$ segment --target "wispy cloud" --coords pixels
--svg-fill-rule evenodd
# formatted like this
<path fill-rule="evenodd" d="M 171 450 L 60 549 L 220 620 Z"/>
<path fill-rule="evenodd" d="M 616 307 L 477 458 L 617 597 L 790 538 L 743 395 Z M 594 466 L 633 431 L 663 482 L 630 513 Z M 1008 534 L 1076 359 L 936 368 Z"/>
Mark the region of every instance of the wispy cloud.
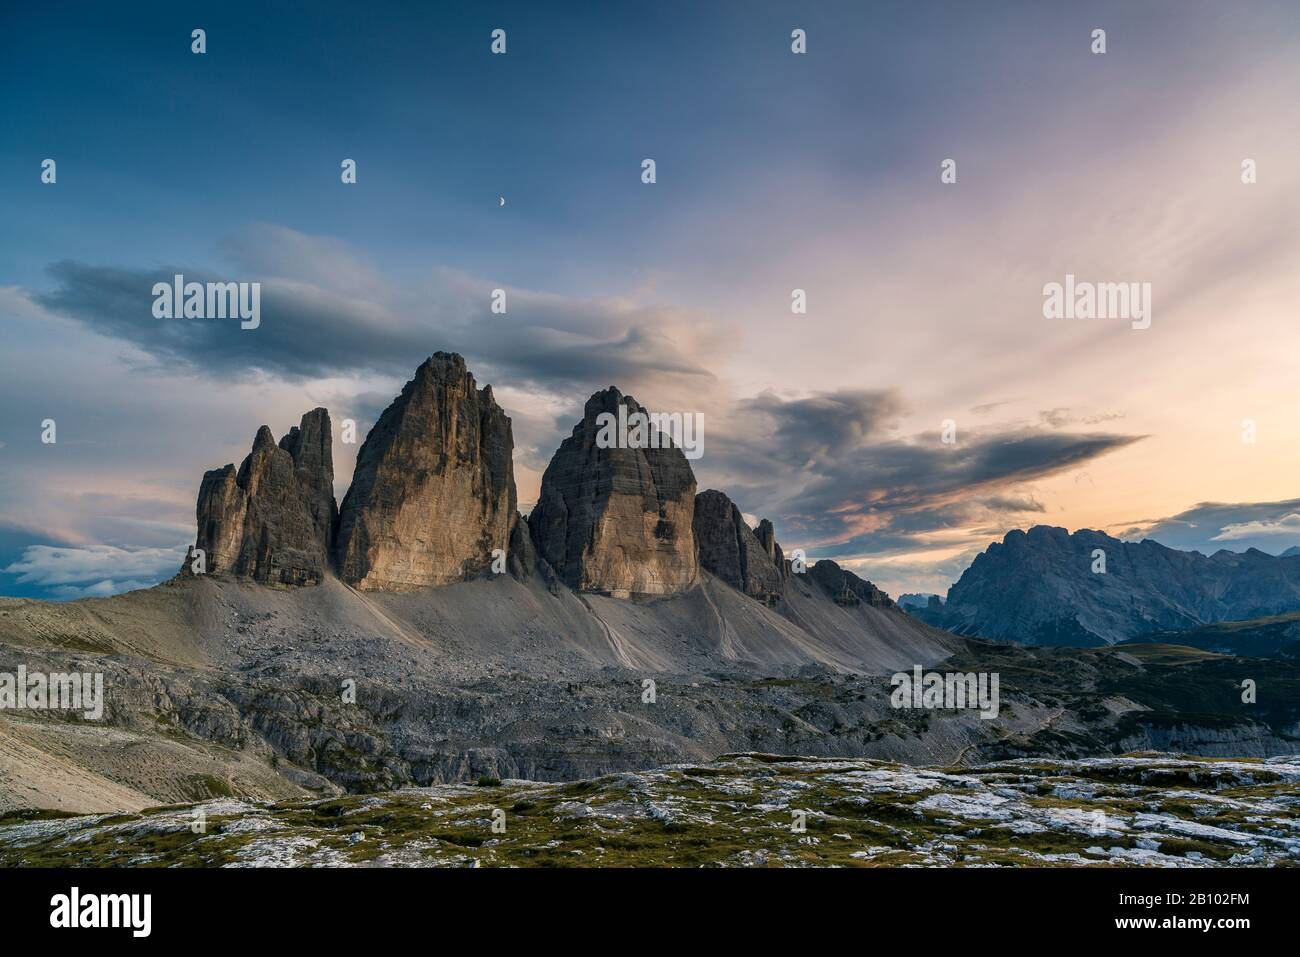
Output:
<path fill-rule="evenodd" d="M 89 332 L 126 342 L 165 367 L 227 382 L 265 375 L 297 380 L 364 373 L 407 376 L 424 357 L 436 350 L 460 351 L 482 375 L 507 374 L 516 384 L 558 388 L 596 388 L 601 382 L 635 380 L 649 374 L 708 380 L 712 375 L 702 363 L 720 347 L 706 325 L 679 308 L 614 299 L 585 299 L 514 287 L 447 268 L 435 268 L 419 279 L 401 282 L 380 276 L 359 253 L 333 237 L 310 236 L 281 226 L 262 225 L 232 234 L 219 244 L 227 263 L 173 264 L 145 269 L 60 261 L 49 268 L 55 288 L 32 296 L 40 306 L 82 324 Z M 154 318 L 152 286 L 178 274 L 190 281 L 256 281 L 262 283 L 260 328 L 244 330 L 235 322 Z M 492 313 L 494 289 L 505 292 L 506 314 Z"/>
<path fill-rule="evenodd" d="M 10 564 L 2 570 L 5 574 L 14 575 L 19 583 L 47 587 L 60 597 L 113 594 L 154 583 L 178 571 L 186 554 L 188 545 L 182 544 L 166 548 L 122 548 L 108 545 L 60 546 L 37 545 L 26 548 L 20 560 Z"/>
<path fill-rule="evenodd" d="M 702 467 L 721 476 L 715 486 L 735 489 L 742 508 L 774 519 L 783 538 L 829 557 L 858 558 L 869 552 L 880 555 L 934 547 L 933 535 L 965 529 L 970 535 L 981 534 L 985 523 L 1005 521 L 1008 515 L 1044 512 L 1028 485 L 1071 470 L 1137 443 L 1143 436 L 1096 432 L 1073 433 L 1050 427 L 1021 426 L 964 431 L 950 444 L 939 431 L 902 435 L 897 418 L 907 405 L 900 392 L 848 390 L 783 399 L 769 393 L 738 406 L 745 410 L 730 421 L 737 429 L 713 440 Z"/>
<path fill-rule="evenodd" d="M 1242 550 L 1252 547 L 1275 553 L 1300 542 L 1300 498 L 1269 502 L 1239 503 L 1203 502 L 1170 517 L 1121 523 L 1115 527 L 1119 536 L 1127 539 L 1152 538 L 1172 547 L 1211 553 L 1220 549 Z"/>
<path fill-rule="evenodd" d="M 1259 520 L 1227 525 L 1211 540 L 1216 541 L 1240 541 L 1258 538 L 1267 538 L 1284 537 L 1289 541 L 1300 540 L 1300 513 L 1292 512 L 1273 520 Z"/>

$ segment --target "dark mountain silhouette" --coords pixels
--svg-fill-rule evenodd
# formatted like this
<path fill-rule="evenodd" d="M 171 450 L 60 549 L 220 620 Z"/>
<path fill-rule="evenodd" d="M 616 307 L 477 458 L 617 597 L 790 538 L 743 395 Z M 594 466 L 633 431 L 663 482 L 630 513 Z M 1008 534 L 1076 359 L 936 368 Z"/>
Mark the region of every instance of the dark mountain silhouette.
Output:
<path fill-rule="evenodd" d="M 1178 631 L 1216 622 L 1244 620 L 1300 611 L 1300 556 L 1278 557 L 1253 549 L 1240 553 L 1222 550 L 1210 555 L 1169 548 L 1155 541 L 1125 542 L 1098 531 L 1036 526 L 1027 531 L 1013 530 L 975 559 L 949 591 L 946 602 L 915 612 L 926 621 L 964 635 L 1036 645 L 1097 646 L 1162 631 Z"/>

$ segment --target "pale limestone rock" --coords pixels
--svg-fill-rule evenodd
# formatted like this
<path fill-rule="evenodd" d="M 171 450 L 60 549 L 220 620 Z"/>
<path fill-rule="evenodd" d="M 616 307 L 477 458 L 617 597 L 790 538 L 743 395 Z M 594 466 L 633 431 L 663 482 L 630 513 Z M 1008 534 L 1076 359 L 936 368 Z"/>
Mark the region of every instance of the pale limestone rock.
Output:
<path fill-rule="evenodd" d="M 423 363 L 397 399 L 382 414 L 359 451 L 353 481 L 340 510 L 335 559 L 341 579 L 363 590 L 402 590 L 461 581 L 485 572 L 491 565 L 493 549 L 508 549 L 512 530 L 518 521 L 512 463 L 513 441 L 510 421 L 493 397 L 490 385 L 479 391 L 461 356 L 439 352 Z"/>
<path fill-rule="evenodd" d="M 597 448 L 598 418 L 603 412 L 616 415 L 620 402 L 631 412 L 645 412 L 635 401 L 611 387 L 590 397 L 585 406 L 583 419 L 560 445 L 544 474 L 538 502 L 529 517 L 529 526 L 538 552 L 563 582 L 578 590 L 605 593 L 620 597 L 669 594 L 689 589 L 697 580 L 697 557 L 693 528 L 695 479 L 687 459 L 679 448 Z"/>

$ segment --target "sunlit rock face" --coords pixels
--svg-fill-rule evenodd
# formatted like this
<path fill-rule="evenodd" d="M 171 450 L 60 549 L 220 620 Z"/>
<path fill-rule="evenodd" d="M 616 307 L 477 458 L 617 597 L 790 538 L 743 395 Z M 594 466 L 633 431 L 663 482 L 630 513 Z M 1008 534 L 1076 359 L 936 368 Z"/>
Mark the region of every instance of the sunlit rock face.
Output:
<path fill-rule="evenodd" d="M 494 399 L 490 386 L 478 389 L 461 356 L 439 352 L 425 361 L 373 427 L 359 451 L 353 481 L 340 510 L 336 555 L 339 577 L 362 590 L 402 590 L 461 581 L 489 570 L 495 549 L 509 550 L 511 535 L 518 520 L 512 464 L 513 440 L 510 420 Z"/>
<path fill-rule="evenodd" d="M 562 580 L 575 589 L 621 596 L 671 594 L 691 587 L 697 579 L 697 557 L 693 526 L 696 480 L 683 451 L 664 442 L 665 447 L 600 447 L 601 414 L 616 416 L 620 403 L 631 413 L 646 413 L 635 400 L 612 387 L 593 395 L 585 405 L 583 419 L 563 441 L 544 473 L 538 502 L 528 520 L 536 550 Z"/>
<path fill-rule="evenodd" d="M 299 426 L 290 430 L 277 446 L 268 427 L 260 427 L 251 450 L 237 471 L 232 464 L 204 473 L 196 508 L 197 527 L 196 548 L 203 550 L 207 573 L 249 578 L 267 584 L 306 585 L 318 583 L 328 571 L 335 516 L 330 418 L 326 410 L 320 407 L 304 415 Z M 193 570 L 190 559 L 183 570 Z"/>

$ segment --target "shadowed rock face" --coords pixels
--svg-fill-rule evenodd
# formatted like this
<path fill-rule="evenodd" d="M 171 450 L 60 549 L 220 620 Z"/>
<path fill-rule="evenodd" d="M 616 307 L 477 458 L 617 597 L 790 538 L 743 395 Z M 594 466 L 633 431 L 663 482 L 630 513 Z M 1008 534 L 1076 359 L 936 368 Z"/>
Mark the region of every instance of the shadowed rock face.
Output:
<path fill-rule="evenodd" d="M 1258 618 L 1300 610 L 1300 557 L 1275 557 L 1253 548 L 1241 553 L 1220 551 L 1210 556 L 1169 548 L 1155 541 L 1125 542 L 1099 531 L 1083 529 L 1071 533 L 1063 528 L 1039 525 L 1025 531 L 1013 530 L 975 559 L 950 589 L 940 616 L 926 618 L 956 632 L 994 640 L 1043 645 L 1103 645 L 1164 630 L 1182 630 L 1213 622 Z"/>
<path fill-rule="evenodd" d="M 233 463 L 204 474 L 196 509 L 198 528 L 196 546 L 204 551 L 208 572 L 249 578 L 260 582 L 298 585 L 317 584 L 328 570 L 335 510 L 332 488 L 331 426 L 328 412 L 321 407 L 304 415 L 300 426 L 292 429 L 277 446 L 268 427 L 260 427 L 251 450 L 236 473 Z M 183 570 L 190 568 L 188 558 Z"/>
<path fill-rule="evenodd" d="M 510 420 L 496 402 L 489 385 L 479 391 L 461 356 L 439 352 L 422 364 L 394 402 L 383 413 L 359 451 L 353 482 L 340 510 L 336 552 L 339 577 L 364 590 L 400 590 L 462 581 L 490 568 L 493 549 L 507 549 L 517 518 L 512 462 L 513 442 Z"/>
<path fill-rule="evenodd" d="M 769 519 L 762 519 L 755 533 L 765 553 L 785 578 L 787 571 L 784 562 L 783 552 L 775 538 L 774 528 Z"/>
<path fill-rule="evenodd" d="M 812 577 L 837 604 L 852 606 L 860 604 L 883 608 L 896 608 L 895 603 L 882 591 L 869 581 L 864 580 L 830 560 L 821 560 L 814 564 L 810 570 Z"/>
<path fill-rule="evenodd" d="M 306 497 L 305 503 L 313 521 L 319 539 L 331 546 L 338 516 L 338 510 L 333 493 L 332 426 L 328 412 L 322 407 L 305 414 L 300 426 L 293 427 L 280 440 L 279 447 L 289 453 L 293 459 L 299 484 Z"/>
<path fill-rule="evenodd" d="M 693 525 L 701 566 L 732 586 L 769 605 L 778 602 L 783 590 L 783 578 L 767 546 L 776 547 L 773 535 L 766 544 L 747 525 L 740 510 L 723 492 L 707 489 L 696 496 Z M 765 522 L 767 530 L 771 534 L 771 523 Z"/>
<path fill-rule="evenodd" d="M 646 410 L 612 386 L 592 396 L 585 405 L 583 419 L 559 447 L 544 474 L 538 502 L 528 519 L 536 549 L 563 582 L 578 590 L 606 593 L 617 596 L 669 594 L 687 589 L 697 580 L 697 561 L 693 527 L 696 481 L 687 459 L 679 448 L 598 448 L 596 442 L 602 412 L 616 416 L 621 403 L 630 414 Z"/>

